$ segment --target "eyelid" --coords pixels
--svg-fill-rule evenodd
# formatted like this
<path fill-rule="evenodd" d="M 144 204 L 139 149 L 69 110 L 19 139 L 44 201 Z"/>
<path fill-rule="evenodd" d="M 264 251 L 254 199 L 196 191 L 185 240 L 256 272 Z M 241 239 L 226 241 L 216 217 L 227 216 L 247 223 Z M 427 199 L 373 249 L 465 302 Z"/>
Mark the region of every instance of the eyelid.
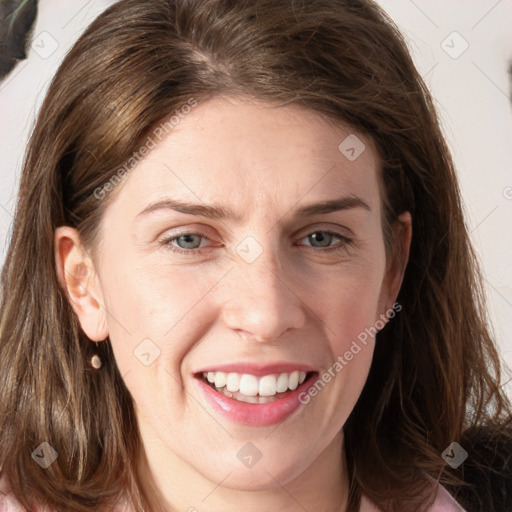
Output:
<path fill-rule="evenodd" d="M 318 253 L 325 253 L 346 251 L 354 242 L 354 237 L 349 237 L 338 232 L 322 229 L 318 229 L 311 231 L 301 238 L 299 239 L 302 240 L 312 234 L 320 232 L 322 233 L 326 233 L 334 237 L 339 239 L 339 241 L 333 245 L 331 245 L 324 247 L 316 247 L 310 244 L 299 244 Z"/>
<path fill-rule="evenodd" d="M 164 236 L 160 239 L 160 243 L 166 243 L 170 245 L 170 242 L 175 240 L 183 236 L 197 236 L 210 241 L 213 239 L 205 233 L 198 231 L 192 231 L 188 230 L 188 231 L 185 230 L 183 231 Z M 187 251 L 189 252 L 194 251 L 198 252 L 198 249 L 191 249 Z"/>
<path fill-rule="evenodd" d="M 324 233 L 342 240 L 348 241 L 352 240 L 352 238 L 339 232 L 322 229 L 318 229 L 318 230 L 311 231 L 306 234 L 306 235 L 302 236 L 299 240 L 301 240 L 315 233 Z"/>
<path fill-rule="evenodd" d="M 309 225 L 297 231 L 294 237 L 295 239 L 298 235 L 299 240 L 310 234 L 316 232 L 324 232 L 348 239 L 355 239 L 356 237 L 355 233 L 348 227 L 337 224 L 330 223 L 324 224 L 314 223 L 316 224 Z M 303 236 L 299 234 L 304 233 Z"/>
<path fill-rule="evenodd" d="M 189 225 L 183 227 L 179 227 L 169 228 L 162 232 L 157 238 L 159 240 L 167 240 L 175 238 L 186 235 L 195 235 L 203 237 L 209 240 L 212 240 L 219 236 L 215 234 L 215 230 L 211 227 L 200 224 L 196 227 Z"/>

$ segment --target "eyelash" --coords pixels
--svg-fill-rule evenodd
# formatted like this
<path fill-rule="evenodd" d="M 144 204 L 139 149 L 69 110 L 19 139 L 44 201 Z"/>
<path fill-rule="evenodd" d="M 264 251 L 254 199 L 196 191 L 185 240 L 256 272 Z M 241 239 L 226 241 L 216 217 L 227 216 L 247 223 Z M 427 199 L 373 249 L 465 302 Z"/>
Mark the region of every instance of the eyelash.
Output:
<path fill-rule="evenodd" d="M 200 254 L 204 251 L 198 248 L 194 249 L 182 249 L 172 244 L 172 242 L 182 236 L 192 235 L 201 237 L 207 240 L 211 240 L 208 236 L 203 233 L 197 232 L 183 232 L 162 240 L 161 245 L 169 249 L 173 252 L 177 254 L 191 255 L 192 254 Z M 312 234 L 317 233 L 326 234 L 341 239 L 341 242 L 335 245 L 322 248 L 318 248 L 311 246 L 306 246 L 313 249 L 317 249 L 327 253 L 346 250 L 347 247 L 353 243 L 352 239 L 346 236 L 336 232 L 327 230 L 315 230 L 302 237 L 302 239 L 307 237 Z"/>

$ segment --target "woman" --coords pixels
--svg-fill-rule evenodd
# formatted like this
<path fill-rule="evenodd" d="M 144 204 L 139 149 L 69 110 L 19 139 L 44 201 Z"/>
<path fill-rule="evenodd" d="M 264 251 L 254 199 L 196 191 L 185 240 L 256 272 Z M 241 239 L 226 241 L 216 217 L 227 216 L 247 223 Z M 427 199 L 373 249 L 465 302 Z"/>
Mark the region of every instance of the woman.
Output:
<path fill-rule="evenodd" d="M 500 387 L 500 361 L 487 329 L 479 277 L 464 222 L 454 170 L 429 95 L 395 26 L 373 2 L 332 0 L 235 2 L 230 0 L 126 0 L 113 5 L 91 25 L 66 57 L 47 94 L 27 153 L 12 239 L 2 275 L 1 336 L 1 465 L 5 507 L 79 511 L 102 510 L 229 510 L 412 511 L 500 510 L 507 497 L 476 500 L 471 474 L 491 474 L 479 446 L 486 435 L 494 447 L 510 444 L 510 405 Z M 505 469 L 499 468 L 491 486 L 506 485 Z"/>

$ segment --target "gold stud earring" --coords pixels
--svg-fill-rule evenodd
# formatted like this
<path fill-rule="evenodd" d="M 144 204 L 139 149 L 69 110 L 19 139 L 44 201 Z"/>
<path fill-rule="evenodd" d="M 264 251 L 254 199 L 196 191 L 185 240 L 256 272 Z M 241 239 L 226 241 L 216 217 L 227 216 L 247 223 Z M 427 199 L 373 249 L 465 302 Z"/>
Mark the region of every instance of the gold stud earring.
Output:
<path fill-rule="evenodd" d="M 95 355 L 93 355 L 90 362 L 92 367 L 97 370 L 97 369 L 101 368 L 102 364 L 102 362 L 100 358 L 96 353 Z"/>

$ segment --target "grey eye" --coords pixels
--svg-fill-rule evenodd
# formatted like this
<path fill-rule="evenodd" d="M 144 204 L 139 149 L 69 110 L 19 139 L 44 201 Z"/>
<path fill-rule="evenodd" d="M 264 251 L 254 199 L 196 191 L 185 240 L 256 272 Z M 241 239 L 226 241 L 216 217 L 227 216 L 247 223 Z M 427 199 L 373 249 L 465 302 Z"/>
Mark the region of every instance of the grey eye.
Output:
<path fill-rule="evenodd" d="M 173 239 L 178 246 L 183 249 L 193 249 L 198 248 L 201 244 L 202 236 L 195 234 L 184 234 L 186 235 L 181 235 Z"/>
<path fill-rule="evenodd" d="M 316 247 L 326 247 L 330 246 L 333 239 L 333 235 L 327 232 L 322 231 L 318 231 L 307 235 L 308 240 L 311 246 Z"/>

